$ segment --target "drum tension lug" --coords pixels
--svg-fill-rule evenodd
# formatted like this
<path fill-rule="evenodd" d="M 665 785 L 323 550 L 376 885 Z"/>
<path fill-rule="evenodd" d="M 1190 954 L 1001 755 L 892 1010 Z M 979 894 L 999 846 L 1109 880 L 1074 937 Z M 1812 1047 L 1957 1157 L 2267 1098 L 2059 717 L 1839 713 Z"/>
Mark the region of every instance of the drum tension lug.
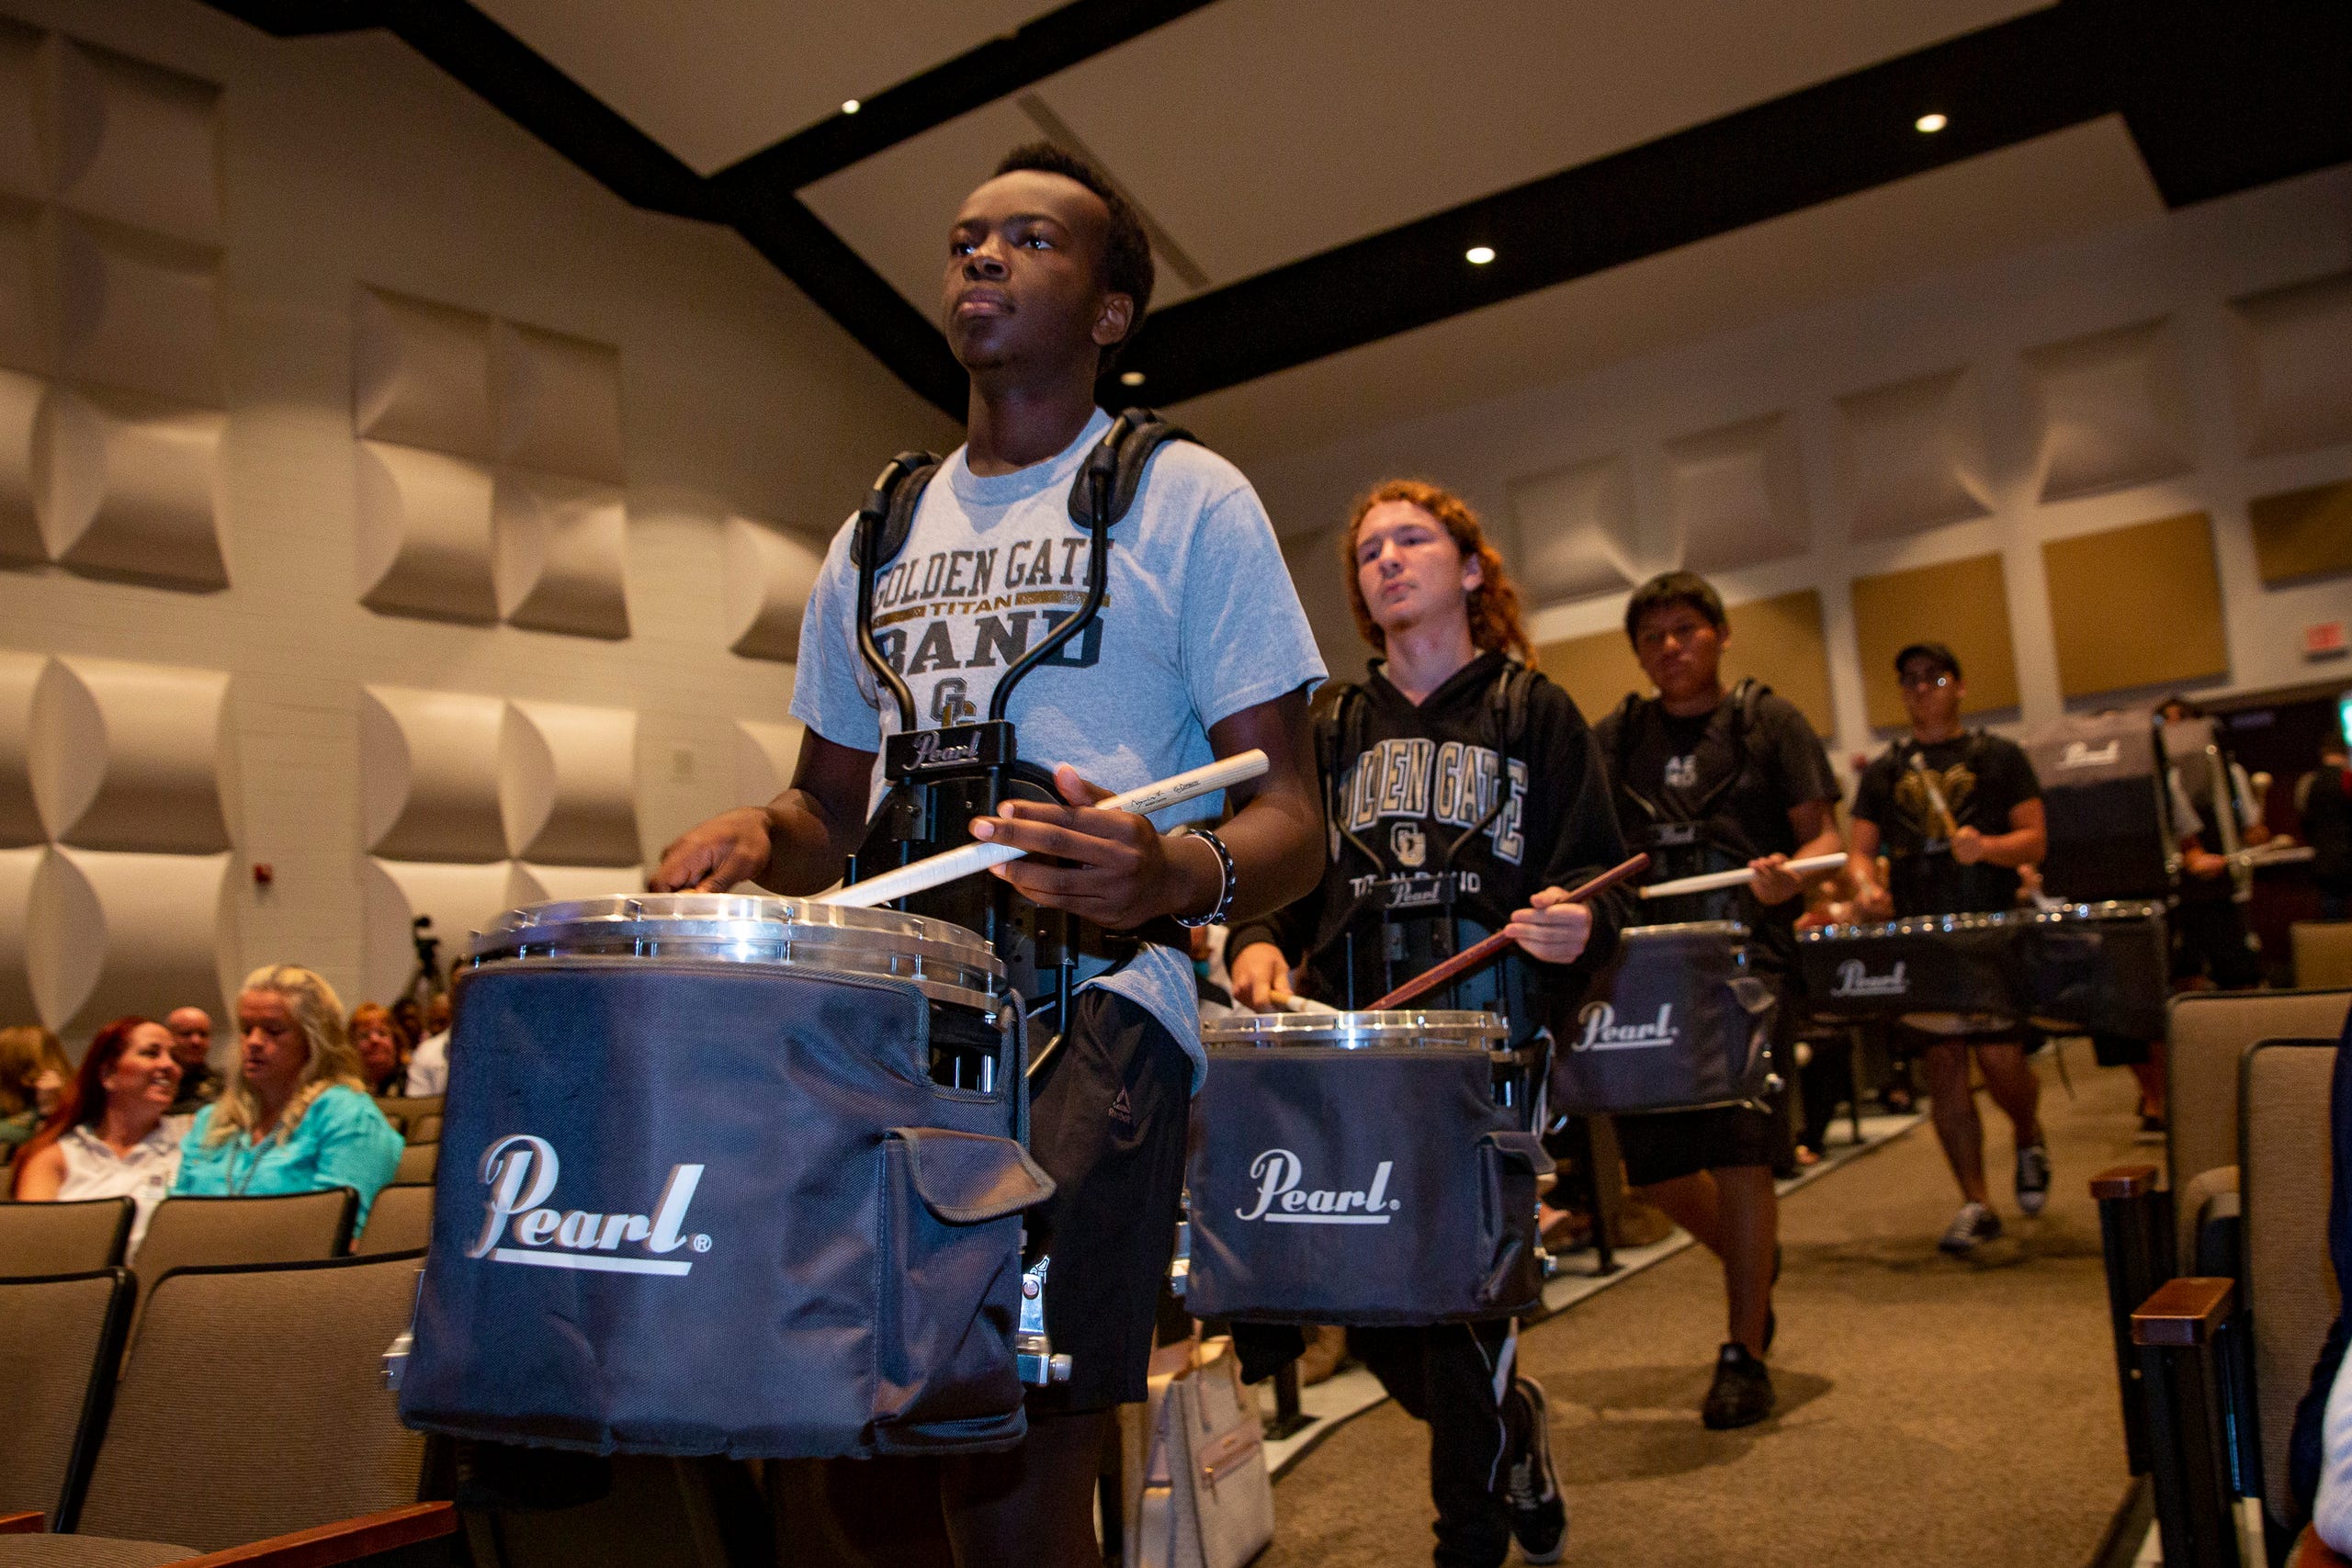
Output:
<path fill-rule="evenodd" d="M 1040 1387 L 1069 1381 L 1072 1363 L 1069 1355 L 1054 1353 L 1045 1323 L 1045 1290 L 1051 1257 L 1041 1257 L 1022 1275 L 1022 1299 L 1014 1341 L 1018 1378 L 1025 1384 Z"/>
<path fill-rule="evenodd" d="M 1184 1194 L 1183 1204 L 1176 1228 L 1174 1252 L 1169 1268 L 1168 1285 L 1170 1293 L 1180 1302 L 1186 1298 L 1189 1284 L 1190 1251 L 1189 1190 Z"/>

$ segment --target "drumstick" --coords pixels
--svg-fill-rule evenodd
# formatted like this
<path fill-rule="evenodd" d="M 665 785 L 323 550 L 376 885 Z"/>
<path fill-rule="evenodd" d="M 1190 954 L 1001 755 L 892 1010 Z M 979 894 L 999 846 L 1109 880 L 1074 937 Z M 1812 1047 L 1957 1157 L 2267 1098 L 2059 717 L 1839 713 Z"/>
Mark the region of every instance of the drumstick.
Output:
<path fill-rule="evenodd" d="M 1932 772 L 1928 769 L 1921 753 L 1914 752 L 1910 755 L 1909 765 L 1918 775 L 1928 794 L 1933 809 L 1942 822 L 1947 839 L 1957 838 L 1959 826 L 1946 801 Z"/>
<path fill-rule="evenodd" d="M 1397 1008 L 1473 969 L 1504 951 L 1513 941 L 1507 931 L 1497 931 L 1373 1002 L 1367 1010 L 1379 1011 Z M 1563 902 L 1580 902 L 1642 873 L 1650 864 L 1647 853 L 1638 853 L 1571 891 Z"/>
<path fill-rule="evenodd" d="M 820 895 L 813 902 L 855 907 L 875 907 L 919 893 L 1025 855 L 1027 852 L 1007 845 L 977 841 L 912 863 L 886 874 Z M 1108 798 L 1091 808 L 1146 815 L 1262 775 L 1271 764 L 1263 750 L 1253 749 Z"/>
<path fill-rule="evenodd" d="M 1696 875 L 1640 887 L 1638 897 L 1646 899 L 1707 892 L 1749 884 L 1757 874 L 1752 867 Z M 1786 863 L 1781 870 L 1802 876 L 1842 867 L 1848 858 L 1843 852 L 1799 858 Z"/>

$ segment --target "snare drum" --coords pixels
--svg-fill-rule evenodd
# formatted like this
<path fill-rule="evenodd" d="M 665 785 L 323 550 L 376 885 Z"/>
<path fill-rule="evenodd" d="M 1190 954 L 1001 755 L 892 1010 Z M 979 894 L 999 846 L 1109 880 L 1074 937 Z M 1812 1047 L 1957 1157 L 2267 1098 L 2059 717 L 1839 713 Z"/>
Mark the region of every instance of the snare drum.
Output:
<path fill-rule="evenodd" d="M 1187 1310 L 1201 1318 L 1405 1325 L 1502 1316 L 1530 1307 L 1540 1293 L 1536 1179 L 1552 1168 L 1521 1104 L 1530 1053 L 1506 1049 L 1504 1021 L 1483 1011 L 1405 1011 L 1233 1016 L 1204 1028 L 1210 1070 L 1193 1106 L 1187 1174 L 1191 1239 Z"/>
<path fill-rule="evenodd" d="M 1707 921 L 1638 927 L 1622 931 L 1618 952 L 1591 985 L 1569 1037 L 1557 1043 L 1550 1064 L 1551 1108 L 1554 1111 L 1622 1113 L 1701 1108 L 1754 1100 L 1764 1092 L 1778 998 L 1770 982 L 1752 972 L 1747 927 L 1737 921 Z"/>
<path fill-rule="evenodd" d="M 2029 1014 L 2037 1025 L 2056 1032 L 2084 1032 L 2151 1041 L 2164 1038 L 2168 982 L 2168 949 L 2162 906 L 2148 902 L 2105 902 L 2068 906 L 2029 915 L 2018 934 L 2020 966 Z"/>
<path fill-rule="evenodd" d="M 2013 912 L 1922 915 L 1880 924 L 1831 926 L 1801 932 L 1797 958 L 1815 1017 L 1834 1021 L 1898 1019 L 1923 1032 L 1945 1034 L 1996 1033 L 2015 1027 L 2024 1012 L 2015 938 L 2023 917 Z"/>
<path fill-rule="evenodd" d="M 458 984 L 434 1230 L 400 1402 L 408 1425 L 455 1435 L 605 1452 L 823 1457 L 1010 1446 L 1025 1431 L 1013 1347 L 1020 1292 L 1021 1211 L 1052 1191 L 1019 1143 L 1024 1045 L 1001 964 L 969 931 L 903 914 L 768 897 L 650 895 L 517 908 L 475 939 Z"/>

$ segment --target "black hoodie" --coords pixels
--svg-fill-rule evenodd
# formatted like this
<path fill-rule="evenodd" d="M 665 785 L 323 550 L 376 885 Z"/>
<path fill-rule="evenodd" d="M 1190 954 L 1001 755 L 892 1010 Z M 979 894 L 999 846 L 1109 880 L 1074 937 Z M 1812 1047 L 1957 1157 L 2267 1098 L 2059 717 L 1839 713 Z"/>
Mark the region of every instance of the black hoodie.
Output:
<path fill-rule="evenodd" d="M 1237 926 L 1227 952 L 1271 941 L 1295 964 L 1305 955 L 1304 994 L 1342 1007 L 1363 1008 L 1387 989 L 1502 925 L 1545 886 L 1571 887 L 1627 856 L 1599 751 L 1586 721 L 1566 692 L 1538 673 L 1525 676 L 1517 704 L 1497 700 L 1507 661 L 1488 652 L 1456 672 L 1417 707 L 1389 682 L 1376 660 L 1343 728 L 1348 702 L 1324 704 L 1317 723 L 1318 751 L 1338 776 L 1326 779 L 1328 869 L 1316 892 L 1275 913 Z M 1510 1014 L 1515 1040 L 1573 1011 L 1590 974 L 1610 955 L 1631 903 L 1622 889 L 1594 901 L 1594 937 L 1574 964 L 1544 964 L 1517 952 L 1425 1001 L 1431 1006 L 1497 1007 Z M 1386 898 L 1427 897 L 1447 867 L 1446 851 L 1460 840 L 1450 864 L 1460 883 L 1451 915 L 1408 901 L 1392 936 L 1380 910 Z"/>

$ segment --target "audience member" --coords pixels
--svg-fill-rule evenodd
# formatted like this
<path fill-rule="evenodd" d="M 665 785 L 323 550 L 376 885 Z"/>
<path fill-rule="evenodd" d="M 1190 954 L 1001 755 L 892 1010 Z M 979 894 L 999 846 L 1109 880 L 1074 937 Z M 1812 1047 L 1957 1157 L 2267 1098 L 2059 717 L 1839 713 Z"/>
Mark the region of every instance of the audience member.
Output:
<path fill-rule="evenodd" d="M 397 998 L 390 1007 L 393 1019 L 399 1025 L 404 1037 L 413 1043 L 422 1040 L 429 1032 L 424 1027 L 424 1010 L 413 996 L 405 995 Z"/>
<path fill-rule="evenodd" d="M 2248 923 L 2228 851 L 2232 839 L 2245 848 L 2266 842 L 2270 834 L 2255 805 L 2250 781 L 2244 768 L 2219 750 L 2168 753 L 2166 782 L 2181 856 L 2181 875 L 2168 921 L 2173 947 L 2173 981 L 2181 988 L 2247 989 L 2260 986 L 2263 976 L 2257 941 Z M 2196 705 L 2176 694 L 2157 709 L 2161 721 L 2168 726 L 2206 716 Z"/>
<path fill-rule="evenodd" d="M 142 1018 L 126 1017 L 108 1024 L 96 1034 L 54 1112 L 17 1160 L 13 1194 L 20 1201 L 75 1201 L 128 1196 L 136 1208 L 129 1247 L 135 1253 L 156 1205 L 169 1193 L 181 1161 L 181 1144 L 192 1118 L 170 1113 L 182 1081 L 172 1033 L 165 1026 Z"/>
<path fill-rule="evenodd" d="M 325 980 L 307 969 L 269 964 L 249 976 L 236 1002 L 241 1046 L 220 1099 L 199 1112 L 185 1141 L 174 1194 L 199 1196 L 285 1194 L 345 1186 L 359 1194 L 355 1228 L 364 1225 L 375 1197 L 394 1175 L 403 1141 L 366 1092 L 360 1062 L 347 1040 L 340 1000 Z"/>
<path fill-rule="evenodd" d="M 424 1026 L 427 1032 L 411 1056 L 406 1082 L 407 1094 L 411 1097 L 440 1096 L 446 1092 L 448 1071 L 447 1055 L 452 1006 L 447 993 L 434 995 L 424 1010 Z"/>
<path fill-rule="evenodd" d="M 214 1022 L 206 1009 L 191 1005 L 174 1009 L 164 1021 L 173 1039 L 173 1055 L 181 1070 L 179 1097 L 171 1108 L 173 1114 L 191 1115 L 220 1096 L 223 1078 L 209 1064 Z"/>
<path fill-rule="evenodd" d="M 0 1029 L 0 1163 L 6 1163 L 39 1130 L 55 1108 L 74 1072 L 53 1032 L 36 1024 Z"/>
<path fill-rule="evenodd" d="M 397 1096 L 405 1092 L 410 1049 L 409 1042 L 390 1010 L 380 1004 L 367 1002 L 353 1010 L 348 1027 L 351 1044 L 362 1062 L 362 1075 L 372 1096 Z"/>
<path fill-rule="evenodd" d="M 2313 851 L 2312 869 L 2319 895 L 2321 919 L 2336 921 L 2352 917 L 2352 761 L 2347 761 L 2347 747 L 2341 739 L 2330 739 L 2320 747 L 2320 766 L 2298 779 L 2293 793 L 2300 838 Z"/>
<path fill-rule="evenodd" d="M 2347 1341 L 2352 1339 L 2352 1301 L 2344 1289 L 2352 1280 L 2352 1020 L 2347 1020 L 2335 1059 L 2330 1100 L 2332 1166 L 2327 1226 L 2328 1260 L 2340 1305 L 2317 1358 L 2309 1384 L 2295 1411 L 2289 1445 L 2289 1488 L 2297 1513 L 2312 1515 L 2317 1534 L 2338 1551 L 2352 1553 L 2352 1387 L 2346 1376 Z"/>

